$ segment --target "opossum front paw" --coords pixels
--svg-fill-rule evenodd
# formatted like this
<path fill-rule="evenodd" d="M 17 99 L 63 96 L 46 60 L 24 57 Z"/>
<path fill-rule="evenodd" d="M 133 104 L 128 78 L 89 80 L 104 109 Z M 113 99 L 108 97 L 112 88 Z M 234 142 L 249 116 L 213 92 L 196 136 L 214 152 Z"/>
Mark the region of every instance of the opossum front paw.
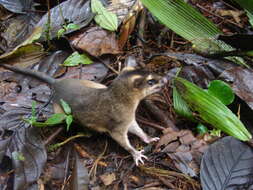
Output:
<path fill-rule="evenodd" d="M 148 158 L 143 154 L 144 150 L 140 150 L 142 151 L 136 151 L 132 154 L 133 156 L 133 158 L 137 167 L 139 165 L 139 161 L 141 164 L 144 164 L 143 158 L 147 160 Z"/>

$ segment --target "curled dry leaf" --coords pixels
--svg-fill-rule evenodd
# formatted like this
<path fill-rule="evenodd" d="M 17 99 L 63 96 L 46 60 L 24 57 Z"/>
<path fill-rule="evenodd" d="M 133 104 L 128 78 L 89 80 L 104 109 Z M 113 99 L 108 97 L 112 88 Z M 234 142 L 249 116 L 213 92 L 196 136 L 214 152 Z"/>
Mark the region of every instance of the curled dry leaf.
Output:
<path fill-rule="evenodd" d="M 1 39 L 0 44 L 1 42 L 1 47 L 5 52 L 9 52 L 10 51 L 18 45 L 22 43 L 32 32 L 34 28 L 34 27 L 39 20 L 40 16 L 34 13 L 29 13 L 32 15 L 19 15 L 11 17 L 3 21 L 1 21 L 1 34 L 0 32 Z"/>
<path fill-rule="evenodd" d="M 100 56 L 104 54 L 117 54 L 121 51 L 119 51 L 118 42 L 117 42 L 115 33 L 110 32 L 102 29 L 98 27 L 95 27 L 91 28 L 86 31 L 82 31 L 77 34 L 70 37 L 71 44 L 75 47 L 75 48 L 80 49 L 94 56 Z"/>

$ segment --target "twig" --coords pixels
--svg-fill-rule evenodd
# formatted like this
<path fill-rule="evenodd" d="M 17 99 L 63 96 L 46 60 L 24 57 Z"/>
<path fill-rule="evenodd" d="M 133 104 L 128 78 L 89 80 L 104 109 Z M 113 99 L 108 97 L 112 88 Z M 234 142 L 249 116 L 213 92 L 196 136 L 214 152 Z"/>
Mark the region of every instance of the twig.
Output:
<path fill-rule="evenodd" d="M 63 131 L 63 128 L 61 127 L 59 128 L 52 133 L 54 134 L 52 134 L 45 140 L 44 144 L 45 146 L 51 143 L 55 137 Z"/>
<path fill-rule="evenodd" d="M 205 8 L 198 4 L 196 4 L 197 7 L 205 11 L 210 14 L 223 20 L 224 21 L 225 21 L 237 26 L 237 27 L 241 28 L 243 27 L 238 24 L 230 20 L 223 18 L 223 17 L 213 13 Z"/>
<path fill-rule="evenodd" d="M 107 148 L 108 142 L 106 141 L 105 147 L 103 151 L 97 158 L 92 166 L 92 169 L 91 167 L 90 171 L 88 175 L 91 176 L 91 174 L 93 179 L 96 175 L 96 174 L 98 163 L 102 158 L 105 153 Z"/>

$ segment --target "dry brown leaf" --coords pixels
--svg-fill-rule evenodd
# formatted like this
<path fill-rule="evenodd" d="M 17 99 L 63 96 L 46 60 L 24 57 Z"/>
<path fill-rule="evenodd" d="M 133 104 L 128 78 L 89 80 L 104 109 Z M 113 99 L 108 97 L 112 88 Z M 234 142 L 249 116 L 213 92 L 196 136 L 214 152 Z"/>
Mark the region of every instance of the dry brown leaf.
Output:
<path fill-rule="evenodd" d="M 80 49 L 96 57 L 100 56 L 104 54 L 116 54 L 120 53 L 118 45 L 118 41 L 117 41 L 115 33 L 110 32 L 98 27 L 95 27 L 91 28 L 86 31 L 82 31 L 77 34 L 70 37 L 70 41 L 74 48 Z"/>
<path fill-rule="evenodd" d="M 104 174 L 100 176 L 99 176 L 102 181 L 104 184 L 104 185 L 108 186 L 108 185 L 112 184 L 112 182 L 116 180 L 116 176 L 115 173 L 108 173 Z"/>
<path fill-rule="evenodd" d="M 219 10 L 219 14 L 222 16 L 229 16 L 233 17 L 233 18 L 236 22 L 236 23 L 240 24 L 241 21 L 240 16 L 245 12 L 241 11 L 227 10 Z"/>

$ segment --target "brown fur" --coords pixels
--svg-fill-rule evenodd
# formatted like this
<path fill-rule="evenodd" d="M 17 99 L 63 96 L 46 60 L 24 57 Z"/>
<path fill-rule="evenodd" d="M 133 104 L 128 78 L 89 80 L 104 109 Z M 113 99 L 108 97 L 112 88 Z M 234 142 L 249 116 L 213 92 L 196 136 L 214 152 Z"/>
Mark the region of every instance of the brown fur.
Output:
<path fill-rule="evenodd" d="M 102 132 L 106 132 L 124 148 L 132 154 L 136 164 L 138 165 L 139 161 L 143 163 L 142 158 L 146 158 L 141 152 L 134 149 L 130 144 L 128 138 L 127 133 L 130 132 L 140 137 L 143 141 L 147 143 L 158 140 L 158 138 L 152 138 L 145 134 L 141 128 L 138 125 L 135 119 L 135 115 L 136 109 L 140 101 L 147 96 L 161 89 L 163 85 L 163 81 L 161 77 L 143 70 L 134 69 L 133 65 L 134 61 L 130 59 L 131 67 L 125 67 L 121 73 L 112 83 L 109 87 L 91 81 L 74 79 L 66 79 L 60 80 L 50 79 L 50 77 L 44 76 L 40 78 L 38 73 L 34 74 L 34 71 L 26 70 L 24 71 L 19 68 L 12 69 L 8 65 L 8 69 L 21 73 L 33 76 L 41 80 L 48 81 L 54 90 L 54 96 L 53 100 L 54 104 L 54 110 L 58 113 L 63 111 L 60 105 L 60 99 L 62 99 L 70 105 L 74 119 L 84 126 L 96 131 Z"/>

